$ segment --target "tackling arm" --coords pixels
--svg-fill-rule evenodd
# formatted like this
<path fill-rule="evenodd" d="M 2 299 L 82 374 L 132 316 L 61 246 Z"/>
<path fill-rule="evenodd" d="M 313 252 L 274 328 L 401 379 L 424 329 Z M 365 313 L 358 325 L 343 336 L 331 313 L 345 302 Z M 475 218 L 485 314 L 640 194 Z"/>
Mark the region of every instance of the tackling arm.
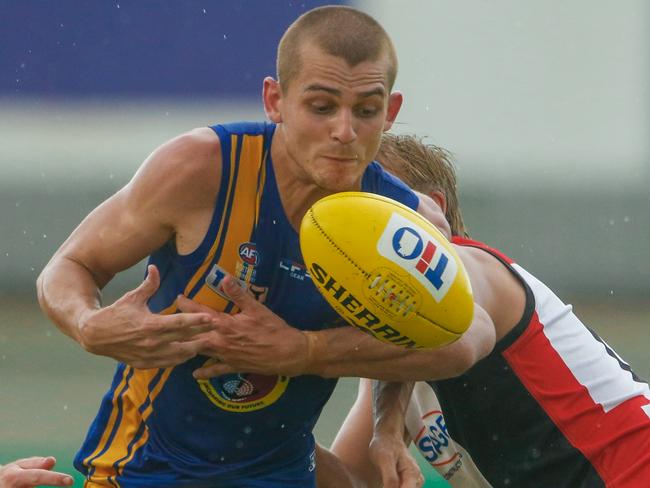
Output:
<path fill-rule="evenodd" d="M 109 306 L 101 307 L 100 290 L 119 272 L 135 264 L 173 237 L 185 237 L 183 223 L 202 208 L 212 208 L 211 203 L 197 200 L 196 185 L 208 180 L 213 189 L 207 200 L 214 201 L 219 176 L 213 168 L 219 168 L 213 159 L 218 152 L 218 139 L 206 129 L 200 129 L 165 144 L 150 156 L 129 184 L 93 211 L 68 238 L 46 266 L 37 280 L 38 297 L 42 308 L 60 329 L 92 353 L 109 356 L 137 367 L 154 367 L 173 364 L 194 356 L 196 348 L 178 342 L 188 341 L 197 334 L 211 328 L 210 319 L 206 314 L 180 314 L 164 317 L 151 314 L 145 304 L 158 288 L 159 278 L 156 268 L 151 267 L 144 283 Z"/>

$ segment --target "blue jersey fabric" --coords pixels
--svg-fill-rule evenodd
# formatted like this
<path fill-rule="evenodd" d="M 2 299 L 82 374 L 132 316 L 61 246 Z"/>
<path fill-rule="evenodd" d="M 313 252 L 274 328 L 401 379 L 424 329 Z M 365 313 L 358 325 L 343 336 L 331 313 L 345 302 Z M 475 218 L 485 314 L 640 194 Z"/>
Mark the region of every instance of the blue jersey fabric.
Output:
<path fill-rule="evenodd" d="M 124 487 L 165 486 L 217 487 L 244 486 L 313 486 L 313 441 L 312 430 L 337 381 L 309 375 L 290 378 L 275 375 L 229 374 L 201 382 L 192 378 L 192 371 L 205 364 L 208 358 L 197 357 L 176 367 L 157 370 L 139 370 L 123 364 L 118 366 L 111 388 L 104 398 L 99 412 L 75 461 L 75 466 L 93 483 L 115 484 Z M 223 174 L 212 222 L 201 245 L 190 255 L 177 255 L 172 241 L 151 255 L 150 261 L 161 271 L 161 287 L 148 304 L 153 312 L 173 313 L 175 297 L 183 293 L 198 300 L 223 300 L 222 311 L 233 312 L 233 305 L 215 295 L 220 273 L 227 272 L 244 281 L 266 306 L 292 326 L 302 330 L 314 330 L 343 325 L 342 320 L 320 295 L 305 268 L 300 250 L 298 233 L 291 227 L 281 204 L 269 149 L 276 125 L 269 123 L 238 123 L 211 127 L 220 138 L 222 148 Z M 412 191 L 373 162 L 363 175 L 362 190 L 387 196 L 416 209 L 418 199 Z"/>

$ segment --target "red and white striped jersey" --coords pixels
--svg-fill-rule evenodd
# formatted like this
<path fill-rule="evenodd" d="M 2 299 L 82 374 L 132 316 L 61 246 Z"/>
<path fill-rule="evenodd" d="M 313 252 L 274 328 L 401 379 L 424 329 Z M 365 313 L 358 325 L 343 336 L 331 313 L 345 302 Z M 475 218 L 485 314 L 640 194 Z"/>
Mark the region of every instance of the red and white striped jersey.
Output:
<path fill-rule="evenodd" d="M 522 487 L 594 487 L 598 486 L 636 488 L 650 487 L 650 388 L 632 372 L 630 367 L 594 332 L 584 325 L 574 314 L 570 305 L 566 305 L 544 284 L 502 253 L 479 242 L 455 237 L 454 244 L 480 248 L 496 257 L 520 280 L 526 292 L 526 307 L 520 322 L 497 343 L 493 352 L 460 377 L 435 383 L 449 432 L 454 439 L 467 449 L 483 474 L 495 486 Z"/>

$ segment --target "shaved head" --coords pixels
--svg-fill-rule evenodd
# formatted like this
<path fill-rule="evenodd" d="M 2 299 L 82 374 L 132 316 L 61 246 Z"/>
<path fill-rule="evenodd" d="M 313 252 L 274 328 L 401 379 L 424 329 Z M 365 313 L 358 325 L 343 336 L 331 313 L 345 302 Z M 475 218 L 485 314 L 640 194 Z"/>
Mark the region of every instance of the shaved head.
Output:
<path fill-rule="evenodd" d="M 365 61 L 377 61 L 385 56 L 388 60 L 388 67 L 386 75 L 388 88 L 392 89 L 397 73 L 397 58 L 393 44 L 383 27 L 371 16 L 353 8 L 344 6 L 327 6 L 314 9 L 304 14 L 291 24 L 279 43 L 277 57 L 277 76 L 283 91 L 286 92 L 292 80 L 296 78 L 302 67 L 301 48 L 306 45 L 316 46 L 327 54 L 341 58 L 352 68 Z"/>

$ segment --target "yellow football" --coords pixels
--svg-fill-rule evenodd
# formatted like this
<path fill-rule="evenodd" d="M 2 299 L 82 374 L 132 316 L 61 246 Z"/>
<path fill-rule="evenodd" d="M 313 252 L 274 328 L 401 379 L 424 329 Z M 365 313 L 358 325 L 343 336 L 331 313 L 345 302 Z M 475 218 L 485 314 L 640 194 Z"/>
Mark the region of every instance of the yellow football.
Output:
<path fill-rule="evenodd" d="M 303 258 L 313 282 L 331 306 L 350 324 L 385 342 L 411 348 L 424 347 L 438 347 L 452 342 L 460 337 L 470 325 L 473 314 L 473 297 L 470 283 L 463 265 L 451 244 L 433 225 L 416 212 L 394 200 L 370 193 L 356 192 L 344 192 L 331 195 L 318 201 L 308 211 L 301 222 L 300 241 Z"/>

